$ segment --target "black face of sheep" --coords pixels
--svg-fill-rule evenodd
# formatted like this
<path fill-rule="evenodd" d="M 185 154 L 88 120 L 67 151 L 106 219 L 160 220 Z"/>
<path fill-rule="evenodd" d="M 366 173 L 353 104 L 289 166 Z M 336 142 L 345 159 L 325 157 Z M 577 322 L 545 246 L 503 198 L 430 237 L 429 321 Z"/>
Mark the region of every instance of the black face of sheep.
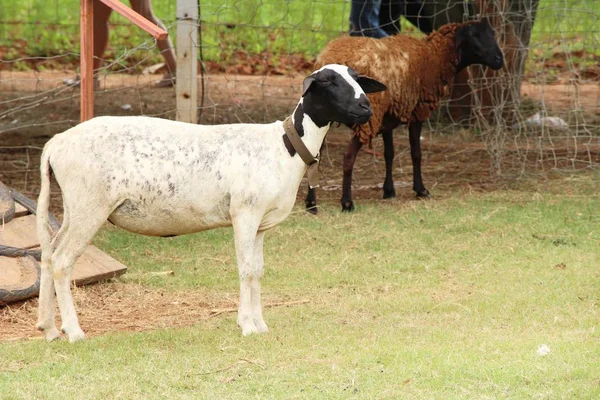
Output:
<path fill-rule="evenodd" d="M 326 65 L 305 79 L 303 85 L 303 111 L 310 116 L 314 123 L 321 127 L 331 122 L 338 122 L 350 125 L 367 123 L 372 114 L 371 105 L 365 93 L 372 93 L 385 90 L 386 86 L 377 80 L 363 76 L 359 76 L 355 71 L 348 67 L 339 65 Z"/>
<path fill-rule="evenodd" d="M 480 21 L 480 22 L 469 24 L 456 31 L 456 44 L 461 50 L 461 59 L 458 69 L 460 70 L 470 65 L 477 64 L 481 64 L 495 70 L 502 68 L 504 61 L 503 55 L 494 37 L 494 32 L 488 21 Z"/>

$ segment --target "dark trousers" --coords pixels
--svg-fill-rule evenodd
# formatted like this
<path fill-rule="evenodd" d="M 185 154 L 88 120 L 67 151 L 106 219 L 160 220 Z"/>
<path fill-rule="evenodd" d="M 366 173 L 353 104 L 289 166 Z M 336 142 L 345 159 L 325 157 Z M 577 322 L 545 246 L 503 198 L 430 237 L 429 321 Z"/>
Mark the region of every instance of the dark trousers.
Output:
<path fill-rule="evenodd" d="M 400 18 L 403 6 L 403 1 L 385 0 L 352 0 L 350 14 L 350 36 L 364 36 L 380 38 L 395 34 L 400 32 Z"/>

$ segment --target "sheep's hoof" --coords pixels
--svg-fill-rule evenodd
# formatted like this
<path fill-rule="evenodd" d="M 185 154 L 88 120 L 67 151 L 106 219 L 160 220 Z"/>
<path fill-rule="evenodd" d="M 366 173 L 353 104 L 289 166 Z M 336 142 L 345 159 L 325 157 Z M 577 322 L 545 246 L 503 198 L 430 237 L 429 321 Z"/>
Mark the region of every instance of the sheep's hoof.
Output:
<path fill-rule="evenodd" d="M 259 332 L 251 316 L 245 316 L 241 318 L 238 315 L 237 324 L 242 330 L 242 334 L 243 336 L 247 336 L 254 333 L 259 333 Z"/>
<path fill-rule="evenodd" d="M 261 320 L 261 321 L 254 320 L 257 331 L 257 333 L 266 333 L 268 332 L 268 328 L 265 322 Z"/>
<path fill-rule="evenodd" d="M 394 188 L 393 188 L 390 190 L 384 188 L 383 193 L 383 199 L 387 199 L 394 198 L 396 197 L 396 193 Z"/>
<path fill-rule="evenodd" d="M 306 211 L 314 215 L 317 215 L 318 211 L 316 201 L 305 201 Z"/>
<path fill-rule="evenodd" d="M 252 324 L 247 324 L 247 325 L 242 327 L 242 335 L 244 336 L 248 336 L 255 333 L 259 333 L 259 332 L 256 326 L 255 326 L 253 322 Z"/>
<path fill-rule="evenodd" d="M 60 337 L 60 333 L 57 328 L 53 326 L 49 328 L 43 328 L 39 325 L 37 325 L 37 329 L 43 332 L 45 340 L 49 342 L 53 341 L 59 338 Z"/>
<path fill-rule="evenodd" d="M 342 201 L 341 206 L 342 204 L 342 212 L 351 212 L 355 209 L 353 201 Z"/>
<path fill-rule="evenodd" d="M 432 197 L 430 193 L 429 193 L 427 189 L 422 190 L 424 191 L 417 191 L 417 193 L 416 195 L 417 199 L 424 200 L 431 199 Z"/>
<path fill-rule="evenodd" d="M 72 343 L 79 341 L 81 341 L 85 339 L 85 334 L 84 332 L 80 330 L 79 332 L 73 333 L 70 335 L 68 335 L 69 339 L 69 342 Z"/>
<path fill-rule="evenodd" d="M 70 343 L 75 343 L 73 342 L 81 341 L 85 339 L 85 333 L 81 330 L 80 326 L 73 329 L 67 329 L 63 326 L 60 330 L 67 335 Z"/>

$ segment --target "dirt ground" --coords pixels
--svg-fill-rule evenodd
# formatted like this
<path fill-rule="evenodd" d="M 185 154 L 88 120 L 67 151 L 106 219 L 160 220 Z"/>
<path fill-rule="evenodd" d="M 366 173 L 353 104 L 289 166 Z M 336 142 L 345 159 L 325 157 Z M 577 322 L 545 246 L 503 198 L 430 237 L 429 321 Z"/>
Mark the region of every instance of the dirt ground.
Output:
<path fill-rule="evenodd" d="M 423 131 L 423 175 L 425 184 L 435 197 L 454 190 L 486 191 L 510 185 L 523 171 L 541 176 L 555 168 L 574 169 L 600 165 L 600 141 L 596 133 L 561 136 L 545 145 L 549 138 L 525 135 L 517 141 L 507 137 L 502 160 L 504 174 L 498 177 L 491 167 L 491 158 L 484 141 L 470 130 L 455 127 L 440 133 L 434 125 Z M 39 189 L 39 159 L 44 143 L 54 135 L 75 125 L 79 118 L 79 89 L 64 87 L 62 80 L 73 77 L 73 72 L 24 73 L 0 71 L 0 182 L 35 198 Z M 186 326 L 235 310 L 235 302 L 212 297 L 201 291 L 166 294 L 162 291 L 120 282 L 108 283 L 75 289 L 75 297 L 83 325 L 90 336 L 118 330 L 138 331 L 163 327 Z M 302 77 L 273 76 L 269 77 L 218 75 L 206 79 L 201 122 L 207 124 L 243 122 L 265 122 L 285 118 L 292 110 L 299 95 Z M 149 115 L 175 118 L 175 92 L 173 88 L 161 89 L 151 86 L 160 75 L 111 75 L 101 81 L 100 89 L 95 92 L 96 115 Z M 559 83 L 543 86 L 524 83 L 522 95 L 538 102 L 542 99 L 549 108 L 562 115 L 568 115 L 570 110 L 582 107 L 588 120 L 600 121 L 600 83 L 571 84 Z M 349 129 L 335 128 L 328 134 L 320 170 L 322 188 L 318 190 L 319 202 L 338 203 L 341 193 L 343 152 L 350 138 Z M 371 149 L 364 147 L 357 159 L 354 175 L 354 198 L 357 202 L 381 198 L 384 173 L 383 146 L 381 138 L 376 138 Z M 42 337 L 34 328 L 37 299 L 0 308 L 0 341 Z M 395 135 L 396 158 L 394 171 L 397 196 L 404 201 L 416 201 L 412 189 L 412 171 L 406 129 L 402 128 Z M 61 216 L 60 191 L 54 186 L 52 211 Z M 303 183 L 298 194 L 298 203 L 302 205 L 307 187 Z"/>
<path fill-rule="evenodd" d="M 137 332 L 165 328 L 191 326 L 213 318 L 237 312 L 236 294 L 222 294 L 218 297 L 206 291 L 196 289 L 176 292 L 150 288 L 135 284 L 111 280 L 97 284 L 73 288 L 73 297 L 77 306 L 80 323 L 89 338 L 107 333 L 120 331 Z M 16 303 L 0 308 L 0 342 L 28 339 L 44 339 L 41 333 L 34 328 L 37 318 L 38 299 L 30 300 Z M 305 299 L 271 299 L 264 301 L 264 307 L 292 306 L 309 302 Z M 54 314 L 59 315 L 57 306 Z M 61 322 L 57 318 L 57 326 Z"/>

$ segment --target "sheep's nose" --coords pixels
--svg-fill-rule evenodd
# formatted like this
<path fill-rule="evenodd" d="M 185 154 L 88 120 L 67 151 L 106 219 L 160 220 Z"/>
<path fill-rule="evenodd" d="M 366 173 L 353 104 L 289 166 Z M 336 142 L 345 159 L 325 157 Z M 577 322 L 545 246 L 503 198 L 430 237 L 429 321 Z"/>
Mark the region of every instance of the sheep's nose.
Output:
<path fill-rule="evenodd" d="M 360 108 L 366 111 L 370 111 L 370 104 L 367 98 L 366 97 L 360 99 L 358 104 Z"/>

